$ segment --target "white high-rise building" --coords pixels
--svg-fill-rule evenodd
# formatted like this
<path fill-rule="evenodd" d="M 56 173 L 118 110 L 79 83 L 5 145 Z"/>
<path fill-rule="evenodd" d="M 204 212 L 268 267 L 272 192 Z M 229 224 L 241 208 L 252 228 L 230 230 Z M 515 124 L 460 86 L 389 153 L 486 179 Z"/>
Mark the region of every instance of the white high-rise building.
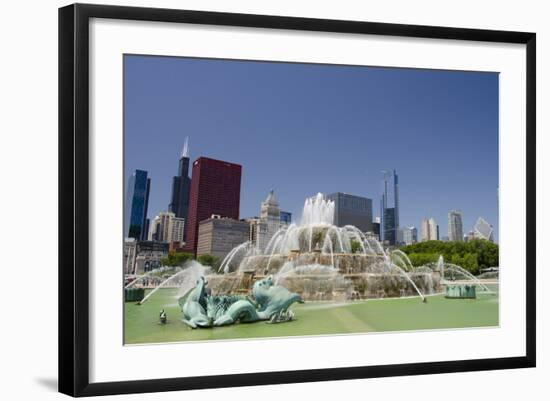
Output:
<path fill-rule="evenodd" d="M 175 242 L 183 242 L 185 225 L 185 219 L 176 217 L 174 212 L 160 212 L 153 220 L 150 226 L 149 239 L 150 240 L 168 243 Z"/>
<path fill-rule="evenodd" d="M 453 210 L 448 213 L 448 235 L 449 241 L 463 241 L 463 232 L 462 215 L 460 211 Z"/>
<path fill-rule="evenodd" d="M 418 241 L 417 234 L 417 228 L 413 226 L 409 226 L 411 227 L 406 227 L 400 230 L 402 233 L 402 240 L 405 245 L 410 245 L 415 243 Z"/>
<path fill-rule="evenodd" d="M 421 241 L 439 240 L 439 227 L 436 222 L 434 218 L 430 218 L 422 220 L 421 227 Z"/>
<path fill-rule="evenodd" d="M 429 220 L 427 219 L 423 219 L 421 223 L 421 241 L 427 241 L 430 239 L 430 235 Z"/>

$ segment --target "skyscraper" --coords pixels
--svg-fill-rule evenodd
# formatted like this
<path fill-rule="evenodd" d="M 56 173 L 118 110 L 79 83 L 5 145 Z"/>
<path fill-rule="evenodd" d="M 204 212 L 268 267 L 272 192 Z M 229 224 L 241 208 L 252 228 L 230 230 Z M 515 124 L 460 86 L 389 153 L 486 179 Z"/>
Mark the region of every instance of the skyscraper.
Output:
<path fill-rule="evenodd" d="M 378 216 L 372 224 L 373 226 L 372 234 L 373 233 L 375 238 L 378 240 L 380 240 L 380 219 Z"/>
<path fill-rule="evenodd" d="M 268 193 L 266 199 L 261 203 L 260 216 L 246 220 L 250 223 L 250 240 L 255 247 L 263 251 L 275 233 L 283 226 L 290 224 L 291 218 L 291 213 L 281 211 L 273 190 Z"/>
<path fill-rule="evenodd" d="M 186 138 L 184 144 L 181 156 L 179 162 L 178 175 L 173 177 L 171 199 L 168 210 L 176 215 L 174 217 L 187 219 L 189 204 L 189 199 L 191 183 L 191 179 L 189 177 L 189 155 L 188 138 Z"/>
<path fill-rule="evenodd" d="M 326 195 L 326 199 L 334 201 L 335 205 L 334 216 L 334 224 L 339 227 L 343 227 L 347 225 L 352 225 L 358 228 L 363 232 L 369 232 L 373 231 L 372 214 L 372 199 L 350 194 L 338 192 Z"/>
<path fill-rule="evenodd" d="M 397 233 L 399 226 L 399 202 L 398 177 L 395 170 L 390 171 L 383 171 L 383 187 L 381 199 L 381 218 L 380 237 L 382 241 L 387 241 L 390 245 L 394 245 L 396 243 Z"/>
<path fill-rule="evenodd" d="M 126 197 L 124 215 L 124 233 L 125 237 L 132 238 L 139 240 L 146 240 L 148 235 L 147 213 L 150 187 L 150 178 L 148 178 L 148 172 L 143 170 L 136 170 L 129 179 Z"/>
<path fill-rule="evenodd" d="M 176 217 L 173 212 L 160 212 L 153 220 L 151 225 L 148 240 L 163 242 L 169 243 L 174 242 L 183 242 L 185 219 Z"/>
<path fill-rule="evenodd" d="M 242 169 L 240 165 L 224 161 L 217 160 L 204 157 L 200 157 L 193 162 L 191 186 L 189 201 L 189 208 L 186 227 L 186 249 L 196 254 L 199 223 L 215 215 L 239 220 L 241 176 Z"/>
<path fill-rule="evenodd" d="M 421 241 L 439 240 L 439 227 L 436 222 L 436 220 L 432 218 L 422 220 L 421 227 Z"/>
<path fill-rule="evenodd" d="M 413 226 L 409 226 L 411 227 L 406 227 L 402 229 L 402 231 L 403 243 L 406 245 L 410 245 L 415 243 L 418 241 L 417 234 L 417 228 Z"/>
<path fill-rule="evenodd" d="M 482 239 L 493 242 L 493 226 L 489 224 L 486 220 L 481 217 L 479 217 L 474 226 L 474 237 L 480 239 Z"/>
<path fill-rule="evenodd" d="M 453 210 L 448 213 L 448 235 L 449 241 L 458 241 L 463 242 L 463 231 L 462 216 L 460 211 Z"/>
<path fill-rule="evenodd" d="M 421 233 L 421 241 L 428 241 L 429 239 L 429 232 L 430 232 L 428 219 L 423 219 L 421 222 L 421 227 L 420 225 Z"/>

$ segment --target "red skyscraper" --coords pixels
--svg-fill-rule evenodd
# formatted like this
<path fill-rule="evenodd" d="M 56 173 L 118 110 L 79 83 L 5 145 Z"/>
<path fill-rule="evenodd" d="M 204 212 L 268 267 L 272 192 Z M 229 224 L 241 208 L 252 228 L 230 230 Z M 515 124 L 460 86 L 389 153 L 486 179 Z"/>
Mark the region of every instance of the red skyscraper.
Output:
<path fill-rule="evenodd" d="M 200 222 L 214 215 L 236 219 L 239 219 L 241 175 L 242 166 L 233 163 L 201 157 L 193 162 L 192 171 L 191 189 L 189 199 L 188 217 L 186 223 L 186 250 L 196 253 L 198 237 L 198 227 Z"/>

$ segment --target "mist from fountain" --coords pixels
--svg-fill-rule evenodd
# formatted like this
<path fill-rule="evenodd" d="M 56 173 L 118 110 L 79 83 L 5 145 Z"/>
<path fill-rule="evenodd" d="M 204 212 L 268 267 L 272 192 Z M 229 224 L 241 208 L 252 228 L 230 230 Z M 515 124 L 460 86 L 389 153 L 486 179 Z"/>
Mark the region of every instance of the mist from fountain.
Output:
<path fill-rule="evenodd" d="M 281 280 L 289 276 L 293 275 L 297 276 L 302 275 L 338 275 L 339 271 L 335 267 L 331 266 L 317 264 L 301 265 L 297 266 L 291 261 L 285 263 L 277 274 L 275 275 L 274 280 L 275 284 L 279 284 Z"/>
<path fill-rule="evenodd" d="M 246 241 L 231 250 L 222 261 L 220 265 L 219 271 L 226 273 L 230 273 L 231 264 L 237 255 L 244 252 L 245 255 L 249 255 L 252 248 L 253 249 L 252 245 L 250 241 Z"/>
<path fill-rule="evenodd" d="M 441 275 L 441 278 L 444 279 L 444 272 L 445 264 L 444 260 L 443 255 L 439 255 L 436 267 L 436 271 L 439 271 Z"/>
<path fill-rule="evenodd" d="M 495 292 L 490 289 L 477 278 L 472 274 L 463 268 L 457 265 L 449 263 L 445 263 L 445 272 L 449 271 L 460 274 L 466 277 L 470 280 L 474 282 L 474 284 L 480 287 L 485 291 L 488 293 L 493 293 Z M 443 277 L 443 278 L 445 280 L 445 284 L 449 282 Z"/>
<path fill-rule="evenodd" d="M 443 255 L 440 255 L 436 264 L 435 270 L 440 272 L 441 278 L 446 285 L 449 281 L 445 279 L 445 272 L 449 271 L 453 273 L 457 273 L 461 275 L 474 282 L 474 284 L 482 288 L 485 292 L 493 294 L 495 293 L 484 284 L 475 276 L 460 266 L 450 263 L 444 261 Z"/>
<path fill-rule="evenodd" d="M 285 255 L 297 250 L 301 252 L 312 252 L 318 249 L 324 254 L 330 254 L 332 259 L 335 254 L 352 254 L 352 242 L 358 243 L 362 255 L 385 255 L 384 251 L 378 241 L 368 238 L 356 227 L 350 225 L 339 227 L 333 225 L 334 209 L 334 201 L 326 200 L 322 194 L 318 194 L 314 197 L 309 198 L 305 201 L 300 224 L 292 224 L 278 230 L 271 238 L 263 251 L 263 255 L 269 256 L 268 266 L 272 265 L 270 260 L 276 255 Z M 320 243 L 315 243 L 315 235 L 324 235 L 324 240 Z"/>
<path fill-rule="evenodd" d="M 334 201 L 326 200 L 323 194 L 319 193 L 316 196 L 306 199 L 303 209 L 300 224 L 302 226 L 307 226 L 321 224 L 332 225 L 334 216 L 335 205 Z"/>
<path fill-rule="evenodd" d="M 394 249 L 396 250 L 391 251 L 390 255 L 393 263 L 400 266 L 402 269 L 408 272 L 411 272 L 415 270 L 413 265 L 408 256 L 408 255 L 399 249 Z"/>
<path fill-rule="evenodd" d="M 386 265 L 391 272 L 392 268 L 393 270 L 397 269 L 398 273 L 400 274 L 407 279 L 407 280 L 413 287 L 420 297 L 422 298 L 423 302 L 426 302 L 426 298 L 415 283 L 411 278 L 409 274 L 402 268 L 396 264 L 391 260 L 391 253 L 387 253 L 386 256 Z"/>
<path fill-rule="evenodd" d="M 174 268 L 170 266 L 163 266 L 156 269 L 154 269 L 139 276 L 125 286 L 124 289 L 128 289 L 128 288 L 132 287 L 138 283 L 151 276 L 154 274 L 163 272 Z"/>
<path fill-rule="evenodd" d="M 159 290 L 164 287 L 171 286 L 175 286 L 179 287 L 177 298 L 182 296 L 195 286 L 198 279 L 207 275 L 210 271 L 210 266 L 204 266 L 196 261 L 193 260 L 185 263 L 181 270 L 167 278 L 145 296 L 139 303 L 140 305 L 147 301 L 147 300 Z"/>

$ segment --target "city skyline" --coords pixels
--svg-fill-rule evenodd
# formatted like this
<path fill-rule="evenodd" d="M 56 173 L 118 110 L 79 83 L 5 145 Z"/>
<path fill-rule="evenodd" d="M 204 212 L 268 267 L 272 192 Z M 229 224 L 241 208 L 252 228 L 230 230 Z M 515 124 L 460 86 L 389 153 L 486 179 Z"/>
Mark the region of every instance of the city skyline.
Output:
<path fill-rule="evenodd" d="M 202 156 L 229 161 L 243 166 L 240 218 L 259 216 L 261 202 L 272 187 L 276 192 L 281 209 L 291 212 L 295 221 L 299 219 L 304 200 L 318 192 L 326 193 L 341 192 L 369 198 L 376 204 L 380 195 L 381 170 L 396 169 L 400 177 L 400 226 L 419 226 L 424 216 L 433 216 L 440 225 L 440 232 L 447 232 L 446 219 L 449 210 L 460 209 L 463 213 L 464 231 L 469 231 L 480 216 L 490 222 L 498 233 L 497 189 L 498 185 L 498 74 L 358 67 L 351 67 L 125 56 L 125 181 L 134 169 L 147 170 L 152 178 L 148 218 L 168 209 L 172 180 L 175 176 L 185 136 L 190 136 L 189 153 L 191 162 Z M 395 113 L 370 113 L 368 105 L 380 110 L 391 109 Z M 320 119 L 329 129 L 305 116 Z M 357 85 L 369 90 L 358 94 Z M 324 83 L 322 90 L 313 83 Z M 380 213 L 374 208 L 373 220 Z M 462 122 L 458 128 L 449 123 Z M 231 95 L 221 96 L 229 88 Z M 320 91 L 325 95 L 319 103 Z M 308 153 L 300 149 L 314 149 Z"/>

